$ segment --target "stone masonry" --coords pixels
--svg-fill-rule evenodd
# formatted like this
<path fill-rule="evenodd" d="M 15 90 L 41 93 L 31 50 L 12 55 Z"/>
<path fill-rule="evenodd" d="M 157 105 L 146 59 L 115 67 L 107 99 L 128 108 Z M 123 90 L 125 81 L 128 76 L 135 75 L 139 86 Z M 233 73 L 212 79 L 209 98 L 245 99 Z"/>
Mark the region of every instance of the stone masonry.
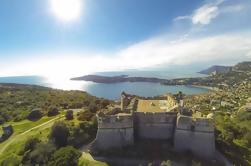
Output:
<path fill-rule="evenodd" d="M 103 113 L 97 114 L 98 124 L 98 129 L 96 138 L 94 142 L 94 147 L 100 150 L 105 150 L 113 148 L 120 148 L 134 145 L 135 139 L 142 139 L 155 140 L 166 140 L 174 143 L 173 149 L 178 152 L 190 152 L 198 156 L 206 158 L 213 158 L 215 153 L 215 147 L 214 126 L 210 118 L 196 118 L 189 116 L 182 115 L 183 100 L 179 97 L 179 99 L 170 94 L 153 98 L 145 98 L 127 94 L 123 92 L 121 96 L 121 112 L 114 115 L 107 115 Z"/>

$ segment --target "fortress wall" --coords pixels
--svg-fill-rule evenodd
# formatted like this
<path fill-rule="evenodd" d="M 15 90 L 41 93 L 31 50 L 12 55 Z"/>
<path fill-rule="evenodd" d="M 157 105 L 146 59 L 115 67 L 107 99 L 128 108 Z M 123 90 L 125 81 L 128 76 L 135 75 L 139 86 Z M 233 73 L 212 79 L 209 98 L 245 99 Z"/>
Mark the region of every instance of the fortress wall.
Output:
<path fill-rule="evenodd" d="M 152 113 L 146 112 L 148 113 L 141 112 L 137 112 L 135 113 L 136 129 L 137 133 L 139 137 L 139 138 L 146 139 L 169 139 L 173 137 L 173 135 L 176 119 L 176 113 L 166 112 Z"/>
<path fill-rule="evenodd" d="M 190 151 L 196 155 L 207 158 L 213 158 L 215 153 L 215 139 L 213 123 L 208 119 L 204 118 L 194 118 L 187 116 L 179 115 L 177 119 L 177 121 L 174 138 L 174 146 L 175 150 L 183 152 L 188 151 Z"/>
<path fill-rule="evenodd" d="M 100 117 L 102 116 L 97 117 L 98 121 L 98 128 L 103 129 L 110 129 L 129 128 L 133 128 L 133 118 L 131 114 L 125 114 L 121 115 L 108 115 L 104 116 Z"/>
<path fill-rule="evenodd" d="M 106 150 L 112 148 L 121 148 L 125 146 L 133 145 L 134 141 L 134 129 L 132 128 L 122 128 L 120 129 L 98 129 L 97 135 L 95 141 L 95 147 L 98 149 L 102 150 Z"/>
<path fill-rule="evenodd" d="M 201 157 L 209 158 L 213 158 L 215 153 L 215 137 L 213 132 L 194 132 L 186 130 L 176 129 L 175 132 L 174 142 L 174 146 L 175 150 L 182 152 L 190 151 L 194 154 Z"/>
<path fill-rule="evenodd" d="M 100 150 L 104 150 L 112 148 L 121 148 L 125 146 L 132 145 L 133 145 L 134 141 L 134 136 L 133 119 L 131 114 L 124 114 L 122 115 L 110 115 L 100 116 L 102 117 L 97 116 L 98 122 L 98 129 L 96 137 L 94 144 L 95 147 Z"/>

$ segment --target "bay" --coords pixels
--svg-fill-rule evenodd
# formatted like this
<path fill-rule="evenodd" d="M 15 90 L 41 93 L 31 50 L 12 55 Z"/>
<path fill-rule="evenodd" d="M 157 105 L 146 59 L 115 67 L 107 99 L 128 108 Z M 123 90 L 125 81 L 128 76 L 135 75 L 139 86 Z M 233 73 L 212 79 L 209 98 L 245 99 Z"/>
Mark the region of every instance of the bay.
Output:
<path fill-rule="evenodd" d="M 163 94 L 168 93 L 176 93 L 180 91 L 186 94 L 198 94 L 208 92 L 208 89 L 198 87 L 188 86 L 172 86 L 162 85 L 158 83 L 136 82 L 110 83 L 110 84 L 97 83 L 82 81 L 72 81 L 68 79 L 56 79 L 58 78 L 49 79 L 45 77 L 35 76 L 20 76 L 16 77 L 0 77 L 0 83 L 10 83 L 25 84 L 38 85 L 57 89 L 70 90 L 80 90 L 85 91 L 95 96 L 114 100 L 118 100 L 122 91 L 124 91 L 128 93 L 147 97 L 148 96 L 154 96 Z M 126 74 L 132 76 L 137 76 L 142 75 L 142 73 L 132 72 L 119 72 L 114 73 L 108 72 L 110 73 L 96 73 L 98 74 L 111 76 L 114 75 Z M 155 77 L 154 72 L 150 72 L 144 71 L 144 76 Z M 166 78 L 166 76 L 160 74 L 156 75 L 162 78 Z M 171 78 L 176 78 L 173 74 Z M 198 76 L 198 74 L 195 75 Z"/>

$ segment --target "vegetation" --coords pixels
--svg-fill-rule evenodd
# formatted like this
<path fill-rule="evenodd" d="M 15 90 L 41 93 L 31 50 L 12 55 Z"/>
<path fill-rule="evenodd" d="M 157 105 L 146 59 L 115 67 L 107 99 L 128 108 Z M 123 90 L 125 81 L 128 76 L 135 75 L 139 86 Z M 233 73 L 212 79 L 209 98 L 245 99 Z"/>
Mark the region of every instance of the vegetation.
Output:
<path fill-rule="evenodd" d="M 95 137 L 97 130 L 97 123 L 95 115 L 97 111 L 108 106 L 111 102 L 109 100 L 99 99 L 80 91 L 71 91 L 55 90 L 38 86 L 7 84 L 0 84 L 0 125 L 7 122 L 13 126 L 14 132 L 9 138 L 0 144 L 0 165 L 63 165 L 77 165 L 81 166 L 98 165 L 107 165 L 96 161 L 83 155 L 76 149 L 89 142 Z M 251 112 L 245 109 L 245 105 L 251 101 L 251 65 L 248 61 L 232 67 L 230 71 L 226 73 L 219 73 L 200 79 L 196 78 L 192 79 L 183 79 L 181 84 L 188 84 L 212 86 L 217 88 L 217 91 L 211 91 L 205 94 L 189 96 L 185 97 L 185 105 L 195 114 L 200 113 L 203 117 L 213 113 L 216 130 L 216 141 L 217 149 L 227 156 L 236 165 L 251 165 Z M 122 154 L 133 151 L 123 149 Z M 138 154 L 145 151 L 140 148 Z M 168 166 L 169 162 L 163 162 L 163 164 Z M 65 117 L 68 121 L 63 121 Z"/>
<path fill-rule="evenodd" d="M 86 154 L 80 158 L 79 159 L 78 166 L 109 166 L 107 164 L 102 162 L 96 161 L 92 158 L 88 156 L 90 155 Z"/>
<path fill-rule="evenodd" d="M 52 142 L 58 147 L 62 147 L 67 145 L 68 137 L 70 136 L 70 132 L 68 126 L 64 123 L 60 121 L 53 124 L 52 129 L 49 137 Z"/>
<path fill-rule="evenodd" d="M 58 90 L 37 86 L 30 85 L 8 84 L 0 84 L 0 124 L 11 121 L 20 121 L 29 118 L 34 115 L 30 113 L 38 109 L 41 111 L 42 115 L 55 116 L 57 111 L 53 108 L 56 108 L 58 111 L 62 109 L 75 109 L 89 107 L 89 105 L 92 112 L 96 112 L 98 109 L 103 108 L 111 102 L 108 100 L 102 99 L 98 99 L 95 97 L 90 95 L 85 92 L 79 91 L 68 91 Z M 36 117 L 38 112 L 34 112 Z"/>
<path fill-rule="evenodd" d="M 217 90 L 205 94 L 189 96 L 185 97 L 185 102 L 186 106 L 196 114 L 199 112 L 202 116 L 206 116 L 210 113 L 214 115 L 214 118 L 216 130 L 216 142 L 217 148 L 231 160 L 234 164 L 239 165 L 250 165 L 251 163 L 251 119 L 251 112 L 245 109 L 245 105 L 251 102 L 251 62 L 244 62 L 236 65 L 228 72 L 223 74 L 223 73 L 216 74 L 206 78 L 211 81 L 208 81 L 209 85 L 217 88 Z"/>
<path fill-rule="evenodd" d="M 77 166 L 78 162 L 79 157 L 80 159 L 81 153 L 79 151 L 74 148 L 70 146 L 65 147 L 61 148 L 54 153 L 51 158 L 51 160 L 48 165 L 51 166 L 56 166 L 54 165 L 63 166 Z"/>
<path fill-rule="evenodd" d="M 56 90 L 37 86 L 9 84 L 0 84 L 0 125 L 7 122 L 9 124 L 13 126 L 14 132 L 10 138 L 0 144 L 0 165 L 45 165 L 54 164 L 62 160 L 65 163 L 71 163 L 78 164 L 78 158 L 80 152 L 72 147 L 79 147 L 88 142 L 95 137 L 97 125 L 95 121 L 78 121 L 77 118 L 70 118 L 67 122 L 60 121 L 65 114 L 64 110 L 69 110 L 78 109 L 83 111 L 88 110 L 92 110 L 92 116 L 95 116 L 96 111 L 108 105 L 111 102 L 109 100 L 99 99 L 95 97 L 91 96 L 84 92 L 78 91 L 70 91 Z M 80 157 L 81 161 L 85 163 L 94 163 L 94 161 L 88 161 Z M 70 156 L 66 153 L 74 153 L 74 158 L 66 158 Z M 58 154 L 63 154 L 67 154 L 62 158 L 58 158 Z M 72 110 L 72 117 L 76 116 Z M 65 147 L 67 149 L 60 150 Z"/>
<path fill-rule="evenodd" d="M 220 151 L 221 151 L 228 156 L 228 158 L 232 159 L 235 164 L 249 165 L 251 162 L 251 127 L 250 129 L 251 123 L 251 113 L 249 112 L 240 112 L 234 115 L 227 114 L 220 112 L 222 113 L 217 113 L 215 117 L 216 131 L 216 139 L 217 145 Z"/>
<path fill-rule="evenodd" d="M 27 119 L 32 120 L 30 121 L 34 121 L 39 119 L 43 116 L 42 115 L 41 109 L 33 109 L 29 114 L 27 117 Z"/>
<path fill-rule="evenodd" d="M 23 151 L 23 148 L 24 150 L 26 140 L 30 138 L 39 138 L 39 140 L 43 141 L 47 140 L 50 130 L 50 129 L 54 122 L 62 117 L 61 113 L 60 115 L 59 115 L 55 117 L 44 117 L 37 121 L 33 121 L 25 120 L 18 122 L 11 122 L 9 123 L 13 126 L 14 132 L 10 138 L 9 138 L 5 141 L 1 143 L 0 144 L 0 166 L 2 162 L 3 164 L 1 165 L 16 165 L 11 163 L 14 161 L 20 163 L 22 159 L 22 155 L 19 153 Z"/>
<path fill-rule="evenodd" d="M 71 110 L 67 110 L 65 116 L 66 120 L 72 120 L 73 118 L 73 111 Z"/>
<path fill-rule="evenodd" d="M 81 146 L 87 143 L 95 137 L 97 128 L 95 122 L 87 122 L 71 123 L 74 121 L 57 121 L 53 124 L 37 128 L 40 130 L 31 130 L 29 134 L 29 132 L 22 132 L 21 128 L 18 130 L 22 133 L 10 140 L 16 141 L 16 143 L 13 142 L 8 146 L 8 150 L 4 151 L 4 153 L 0 154 L 0 165 L 21 165 L 19 164 L 28 165 L 56 165 L 58 164 L 63 166 L 74 165 L 80 164 L 81 165 L 90 165 L 94 163 L 100 165 L 104 164 L 94 161 L 90 161 L 86 159 L 80 158 L 81 154 L 76 148 Z M 3 146 L 7 145 L 4 142 Z M 40 120 L 38 121 L 43 121 L 43 118 Z M 36 122 L 29 122 L 32 123 L 38 123 Z M 50 131 L 50 125 L 52 126 Z M 12 122 L 15 123 L 20 123 L 18 122 Z M 81 162 L 78 161 L 81 159 Z"/>
<path fill-rule="evenodd" d="M 48 117 L 53 116 L 55 116 L 59 114 L 59 111 L 57 107 L 51 107 L 48 112 L 47 115 Z"/>

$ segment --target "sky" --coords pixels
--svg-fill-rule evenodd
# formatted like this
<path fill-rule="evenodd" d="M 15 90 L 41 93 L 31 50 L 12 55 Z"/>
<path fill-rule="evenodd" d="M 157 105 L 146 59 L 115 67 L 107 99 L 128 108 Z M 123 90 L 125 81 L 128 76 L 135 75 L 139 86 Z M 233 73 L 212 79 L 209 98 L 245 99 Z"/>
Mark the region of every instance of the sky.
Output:
<path fill-rule="evenodd" d="M 134 69 L 146 69 L 167 68 L 173 66 L 202 65 L 206 67 L 214 64 L 231 65 L 243 61 L 251 60 L 251 0 L 135 0 L 108 0 L 102 1 L 94 0 L 3 0 L 0 3 L 0 76 L 40 75 L 50 77 L 73 77 L 95 72 Z"/>

